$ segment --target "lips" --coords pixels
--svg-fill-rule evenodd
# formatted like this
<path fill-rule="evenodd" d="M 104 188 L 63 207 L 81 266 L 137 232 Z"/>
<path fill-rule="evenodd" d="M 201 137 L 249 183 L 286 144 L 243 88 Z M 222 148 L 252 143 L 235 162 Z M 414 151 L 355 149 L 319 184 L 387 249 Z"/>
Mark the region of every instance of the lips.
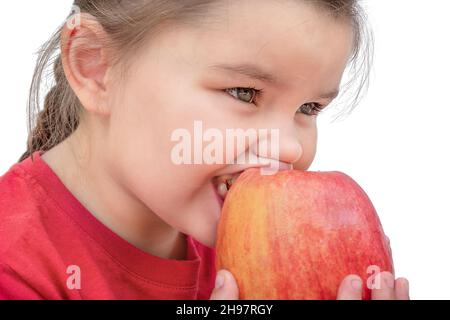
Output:
<path fill-rule="evenodd" d="M 292 170 L 293 166 L 292 164 L 274 160 L 269 161 L 269 166 L 265 165 L 257 166 L 242 166 L 237 170 L 241 170 L 240 171 L 233 173 L 226 174 L 214 177 L 212 181 L 213 186 L 216 194 L 221 205 L 222 206 L 225 199 L 229 191 L 234 183 L 243 172 L 248 169 L 257 167 L 262 168 L 272 168 L 277 171 Z"/>

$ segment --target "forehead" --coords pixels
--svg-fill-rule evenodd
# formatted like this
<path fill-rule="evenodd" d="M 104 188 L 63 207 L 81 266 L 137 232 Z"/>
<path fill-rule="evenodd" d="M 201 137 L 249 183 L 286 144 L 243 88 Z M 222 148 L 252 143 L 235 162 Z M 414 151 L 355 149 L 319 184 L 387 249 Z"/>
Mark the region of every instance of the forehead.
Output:
<path fill-rule="evenodd" d="M 141 74 L 142 82 L 147 83 L 149 77 L 172 79 L 172 74 L 199 79 L 204 83 L 214 83 L 218 85 L 259 85 L 253 82 L 235 81 L 240 76 L 236 69 L 255 75 L 255 69 L 248 69 L 247 66 L 256 66 L 261 73 L 254 78 L 271 78 L 276 80 L 265 83 L 294 92 L 302 92 L 306 95 L 321 97 L 338 89 L 344 71 L 353 48 L 353 26 L 343 19 L 338 20 L 323 9 L 319 9 L 302 0 L 256 0 L 234 1 L 223 0 L 201 21 L 173 26 L 153 35 L 152 39 L 135 56 L 133 67 L 135 75 Z M 213 66 L 226 66 L 226 68 L 217 68 Z"/>
<path fill-rule="evenodd" d="M 264 1 L 256 0 L 226 1 L 226 5 L 220 7 L 220 11 L 215 22 L 203 25 L 201 29 L 196 31 L 195 41 L 196 45 L 191 48 L 192 58 L 197 65 L 207 68 L 218 65 L 238 65 L 249 64 L 261 66 L 267 74 L 275 75 L 278 82 L 287 84 L 313 77 L 319 78 L 327 78 L 331 83 L 339 80 L 350 56 L 352 49 L 353 33 L 351 25 L 346 20 L 337 20 L 326 12 L 304 2 L 300 0 L 284 1 L 268 0 Z"/>

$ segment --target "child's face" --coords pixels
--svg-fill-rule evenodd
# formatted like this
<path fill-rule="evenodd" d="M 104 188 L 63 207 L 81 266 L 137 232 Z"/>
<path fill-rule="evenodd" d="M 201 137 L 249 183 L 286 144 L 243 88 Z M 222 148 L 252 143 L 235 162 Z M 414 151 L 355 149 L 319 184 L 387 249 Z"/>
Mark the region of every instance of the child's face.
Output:
<path fill-rule="evenodd" d="M 193 149 L 195 139 L 202 138 L 194 135 L 194 121 L 202 121 L 203 132 L 211 128 L 219 129 L 225 135 L 225 129 L 280 129 L 279 161 L 293 164 L 295 169 L 307 170 L 315 157 L 317 137 L 316 117 L 308 114 L 308 107 L 298 108 L 309 103 L 328 104 L 332 98 L 321 97 L 338 89 L 352 49 L 353 33 L 350 26 L 298 1 L 254 1 L 229 2 L 228 10 L 218 14 L 218 21 L 205 23 L 203 27 L 176 29 L 157 38 L 142 52 L 133 64 L 133 71 L 120 89 L 120 97 L 113 100 L 110 128 L 110 142 L 106 148 L 121 183 L 137 198 L 168 224 L 210 246 L 215 245 L 216 229 L 221 208 L 215 189 L 216 177 L 240 172 L 245 168 L 259 166 L 254 164 L 243 165 L 229 164 L 175 164 L 172 158 L 172 150 L 181 140 L 171 141 L 175 129 L 186 129 L 191 133 Z M 210 66 L 254 64 L 276 77 L 276 82 L 267 82 Z M 223 90 L 232 88 L 249 88 L 264 89 L 252 104 L 242 92 L 237 96 Z"/>

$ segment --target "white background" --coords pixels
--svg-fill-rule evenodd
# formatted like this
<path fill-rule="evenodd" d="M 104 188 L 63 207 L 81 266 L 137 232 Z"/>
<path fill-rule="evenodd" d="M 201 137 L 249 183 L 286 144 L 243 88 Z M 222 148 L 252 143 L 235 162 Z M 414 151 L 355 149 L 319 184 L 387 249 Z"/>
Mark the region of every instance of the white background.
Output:
<path fill-rule="evenodd" d="M 349 117 L 337 122 L 332 122 L 332 112 L 319 117 L 319 146 L 316 160 L 311 170 L 337 170 L 345 172 L 354 178 L 366 191 L 376 207 L 385 229 L 391 240 L 397 276 L 405 276 L 410 280 L 411 297 L 415 299 L 450 299 L 450 248 L 450 187 L 450 153 L 449 149 L 450 127 L 449 79 L 450 65 L 450 2 L 446 0 L 403 0 L 383 1 L 374 0 L 365 2 L 376 39 L 374 71 L 368 95 Z M 27 95 L 35 60 L 35 52 L 69 13 L 72 0 L 42 0 L 38 1 L 11 1 L 2 4 L 0 23 L 1 48 L 0 55 L 0 175 L 7 171 L 25 150 L 26 133 L 26 107 Z"/>

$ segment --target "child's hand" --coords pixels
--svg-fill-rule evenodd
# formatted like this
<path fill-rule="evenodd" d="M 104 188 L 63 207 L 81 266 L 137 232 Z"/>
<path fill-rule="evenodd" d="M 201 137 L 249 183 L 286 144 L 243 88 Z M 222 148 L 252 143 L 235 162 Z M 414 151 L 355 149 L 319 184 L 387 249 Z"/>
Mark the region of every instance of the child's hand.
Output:
<path fill-rule="evenodd" d="M 399 278 L 395 280 L 394 276 L 389 272 L 382 272 L 379 274 L 380 278 L 380 289 L 372 289 L 372 300 L 409 300 L 409 287 L 408 280 L 404 278 Z M 361 300 L 362 296 L 362 287 L 363 283 L 360 277 L 356 275 L 349 275 L 343 280 L 338 291 L 338 295 L 337 300 Z"/>
<path fill-rule="evenodd" d="M 216 278 L 216 286 L 211 295 L 210 300 L 239 300 L 239 291 L 238 286 L 235 280 L 233 275 L 228 271 L 223 269 L 217 273 Z"/>
<path fill-rule="evenodd" d="M 393 275 L 388 272 L 381 272 L 380 289 L 372 289 L 372 300 L 409 300 L 409 287 L 407 279 L 401 278 L 395 280 Z M 239 300 L 239 292 L 237 284 L 232 274 L 226 270 L 220 270 L 216 279 L 216 287 L 213 292 L 210 299 L 213 300 Z M 348 275 L 342 282 L 338 291 L 338 295 L 337 300 L 361 300 L 362 294 L 362 282 L 361 278 L 355 275 Z M 224 281 L 220 280 L 221 276 Z"/>

